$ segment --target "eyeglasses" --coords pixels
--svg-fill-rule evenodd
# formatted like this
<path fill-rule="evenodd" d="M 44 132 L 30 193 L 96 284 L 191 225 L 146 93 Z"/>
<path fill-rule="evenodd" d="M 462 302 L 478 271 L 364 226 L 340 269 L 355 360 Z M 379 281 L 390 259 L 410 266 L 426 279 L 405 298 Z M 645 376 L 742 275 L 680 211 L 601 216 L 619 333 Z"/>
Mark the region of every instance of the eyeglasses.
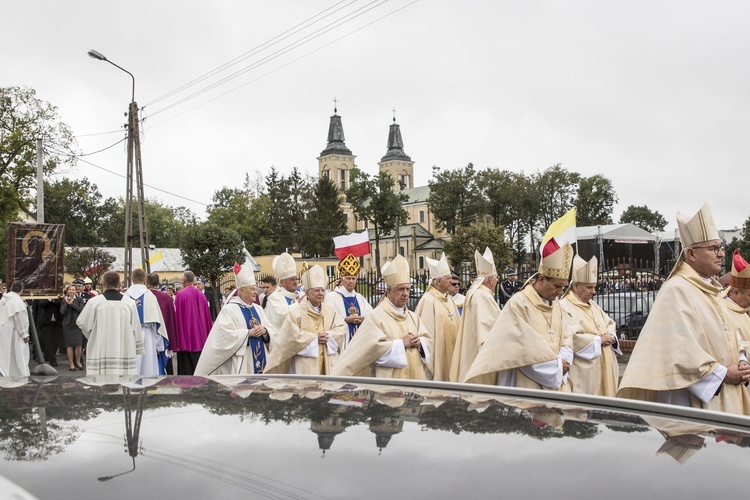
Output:
<path fill-rule="evenodd" d="M 698 249 L 707 249 L 712 251 L 717 255 L 725 250 L 725 247 L 722 245 L 714 245 L 710 246 L 693 246 L 689 248 Z"/>
<path fill-rule="evenodd" d="M 450 283 L 450 286 L 459 286 L 459 283 Z"/>

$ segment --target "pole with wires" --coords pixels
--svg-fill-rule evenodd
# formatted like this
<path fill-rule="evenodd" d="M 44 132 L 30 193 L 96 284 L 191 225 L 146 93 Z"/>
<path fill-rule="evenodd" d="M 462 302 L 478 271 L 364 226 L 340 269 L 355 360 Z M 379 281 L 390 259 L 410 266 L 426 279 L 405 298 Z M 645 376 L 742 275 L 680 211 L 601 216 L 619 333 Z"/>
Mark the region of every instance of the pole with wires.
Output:
<path fill-rule="evenodd" d="M 133 267 L 132 255 L 133 223 L 132 219 L 133 215 L 132 205 L 133 199 L 133 173 L 135 169 L 138 201 L 138 217 L 139 239 L 141 254 L 141 267 L 150 274 L 149 249 L 145 209 L 145 200 L 144 196 L 138 113 L 138 108 L 135 98 L 135 78 L 133 74 L 116 64 L 110 61 L 102 54 L 92 49 L 87 53 L 92 58 L 109 63 L 131 76 L 132 86 L 131 100 L 128 112 L 128 132 L 125 209 L 124 248 L 124 283 L 129 285 Z"/>

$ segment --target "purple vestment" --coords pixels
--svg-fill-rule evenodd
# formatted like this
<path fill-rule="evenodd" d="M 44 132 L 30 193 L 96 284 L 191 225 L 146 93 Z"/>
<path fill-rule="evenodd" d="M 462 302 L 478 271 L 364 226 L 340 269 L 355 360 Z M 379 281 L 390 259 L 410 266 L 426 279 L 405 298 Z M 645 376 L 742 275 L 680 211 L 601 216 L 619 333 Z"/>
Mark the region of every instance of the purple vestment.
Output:
<path fill-rule="evenodd" d="M 179 350 L 179 339 L 175 317 L 175 309 L 174 302 L 168 294 L 155 289 L 150 289 L 151 291 L 157 299 L 164 321 L 164 325 L 168 334 L 169 344 L 168 349 L 175 351 Z"/>
<path fill-rule="evenodd" d="M 175 352 L 179 351 L 198 352 L 202 351 L 209 332 L 212 327 L 209 305 L 204 294 L 193 286 L 187 286 L 175 295 L 175 317 L 178 335 L 177 348 L 172 348 Z"/>

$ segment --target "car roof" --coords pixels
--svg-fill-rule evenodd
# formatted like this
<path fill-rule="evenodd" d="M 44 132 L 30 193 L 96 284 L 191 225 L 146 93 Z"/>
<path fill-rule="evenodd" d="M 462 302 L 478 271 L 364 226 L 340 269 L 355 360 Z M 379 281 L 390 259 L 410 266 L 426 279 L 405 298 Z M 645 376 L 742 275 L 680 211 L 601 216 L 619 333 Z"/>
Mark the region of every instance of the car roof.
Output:
<path fill-rule="evenodd" d="M 750 438 L 750 421 L 748 417 L 634 401 L 491 386 L 373 379 L 269 376 L 126 378 L 99 377 L 0 380 L 0 414 L 3 424 L 0 475 L 38 498 L 181 498 L 404 498 L 498 497 L 537 497 L 554 494 L 565 499 L 595 494 L 651 498 L 694 497 L 719 488 L 724 494 L 743 493 Z"/>

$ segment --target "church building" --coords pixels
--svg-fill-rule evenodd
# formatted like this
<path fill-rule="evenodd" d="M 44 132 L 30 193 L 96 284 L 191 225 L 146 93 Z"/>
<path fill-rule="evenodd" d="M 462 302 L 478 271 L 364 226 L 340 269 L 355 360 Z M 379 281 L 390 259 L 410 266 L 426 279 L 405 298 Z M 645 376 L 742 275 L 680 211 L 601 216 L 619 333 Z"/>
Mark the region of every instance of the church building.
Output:
<path fill-rule="evenodd" d="M 448 234 L 437 229 L 436 223 L 429 210 L 427 202 L 430 192 L 429 186 L 414 187 L 414 162 L 405 152 L 400 127 L 395 121 L 395 116 L 389 128 L 386 152 L 378 164 L 378 171 L 387 172 L 396 182 L 394 189 L 399 189 L 398 182 L 403 182 L 406 188 L 401 192 L 407 195 L 409 199 L 401 206 L 408 212 L 408 220 L 406 224 L 398 228 L 398 239 L 393 232 L 380 235 L 380 266 L 395 256 L 397 251 L 408 260 L 411 270 L 422 272 L 427 269 L 426 258 L 438 259 L 443 247 L 442 240 Z M 351 170 L 356 167 L 355 156 L 345 143 L 345 138 L 341 117 L 334 108 L 334 115 L 330 117 L 327 145 L 318 158 L 319 176 L 325 176 L 334 180 L 342 193 L 350 187 Z M 344 201 L 341 206 L 347 217 L 347 231 L 352 232 L 368 229 L 368 222 L 356 218 L 350 205 Z M 374 266 L 375 249 L 374 232 L 370 229 L 369 237 L 373 253 L 363 258 L 363 268 L 368 269 Z"/>

